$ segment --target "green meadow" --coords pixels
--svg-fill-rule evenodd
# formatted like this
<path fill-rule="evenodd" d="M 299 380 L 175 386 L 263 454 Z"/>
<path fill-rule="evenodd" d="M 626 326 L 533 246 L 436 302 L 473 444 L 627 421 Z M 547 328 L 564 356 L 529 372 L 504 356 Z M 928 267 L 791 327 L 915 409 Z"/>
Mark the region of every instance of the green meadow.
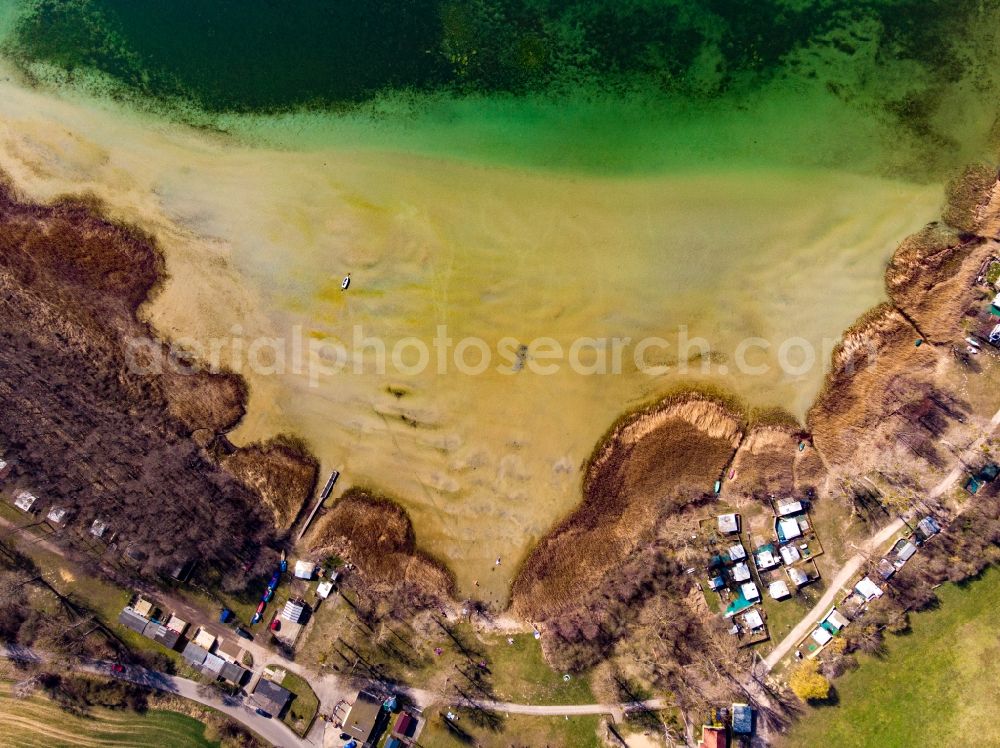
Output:
<path fill-rule="evenodd" d="M 66 712 L 49 699 L 39 696 L 19 700 L 12 696 L 9 684 L 1 684 L 0 689 L 0 711 L 4 725 L 0 738 L 0 746 L 16 746 L 20 748 L 87 748 L 91 746 L 128 745 L 136 748 L 166 746 L 173 748 L 207 748 L 218 745 L 205 739 L 205 726 L 193 718 L 174 712 L 159 710 L 151 710 L 145 714 L 96 708 L 85 717 Z"/>
<path fill-rule="evenodd" d="M 997 613 L 1000 609 L 1000 570 L 993 568 L 977 580 L 961 586 L 947 585 L 937 591 L 941 607 L 911 616 L 911 631 L 901 636 L 888 636 L 884 658 L 863 657 L 859 668 L 834 681 L 836 705 L 810 708 L 780 746 L 787 748 L 822 748 L 829 745 L 841 748 L 906 748 L 919 745 L 928 748 L 973 744 L 985 746 L 1000 745 L 1000 725 L 992 718 L 1000 701 L 1000 637 L 997 626 Z"/>

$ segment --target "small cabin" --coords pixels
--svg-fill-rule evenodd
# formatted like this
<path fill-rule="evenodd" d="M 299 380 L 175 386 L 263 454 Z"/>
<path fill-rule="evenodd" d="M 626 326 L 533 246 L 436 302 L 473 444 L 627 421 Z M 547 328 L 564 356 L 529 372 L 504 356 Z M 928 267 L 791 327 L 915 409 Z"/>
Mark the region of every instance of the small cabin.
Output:
<path fill-rule="evenodd" d="M 319 598 L 324 599 L 328 598 L 333 589 L 334 583 L 331 581 L 326 581 L 321 583 L 317 586 L 316 593 Z"/>
<path fill-rule="evenodd" d="M 732 577 L 735 582 L 745 582 L 751 578 L 751 574 L 747 563 L 741 562 L 732 567 Z"/>
<path fill-rule="evenodd" d="M 735 513 L 718 515 L 717 520 L 718 529 L 720 533 L 727 534 L 735 533 L 739 531 L 739 515 Z"/>
<path fill-rule="evenodd" d="M 785 545 L 780 548 L 780 555 L 785 565 L 792 565 L 801 559 L 801 551 L 793 545 Z"/>
<path fill-rule="evenodd" d="M 917 528 L 921 535 L 926 539 L 931 537 L 941 531 L 941 527 L 933 517 L 927 516 L 919 522 Z"/>
<path fill-rule="evenodd" d="M 790 596 L 790 591 L 785 581 L 777 580 L 770 583 L 768 591 L 772 599 L 777 600 L 781 600 Z"/>
<path fill-rule="evenodd" d="M 743 615 L 743 622 L 746 628 L 752 631 L 757 631 L 764 628 L 764 622 L 760 612 L 756 609 L 752 609 Z"/>
<path fill-rule="evenodd" d="M 311 580 L 315 574 L 316 568 L 316 564 L 313 562 L 301 559 L 296 562 L 294 569 L 294 576 L 299 579 L 307 580 Z"/>
<path fill-rule="evenodd" d="M 791 501 L 777 505 L 777 511 L 778 517 L 786 517 L 801 513 L 804 509 L 803 504 L 799 501 Z"/>
<path fill-rule="evenodd" d="M 810 578 L 806 572 L 799 568 L 791 567 L 787 569 L 788 576 L 797 587 L 800 587 L 810 582 Z"/>
<path fill-rule="evenodd" d="M 204 628 L 199 628 L 193 640 L 193 642 L 207 650 L 211 650 L 216 642 L 216 637 Z"/>
<path fill-rule="evenodd" d="M 53 506 L 49 511 L 46 517 L 47 521 L 57 525 L 63 525 L 67 522 L 69 515 L 69 510 L 64 507 Z"/>
<path fill-rule="evenodd" d="M 303 603 L 291 600 L 286 602 L 281 614 L 282 618 L 292 623 L 301 623 L 305 616 L 305 607 Z"/>
<path fill-rule="evenodd" d="M 882 596 L 883 592 L 870 578 L 866 576 L 856 584 L 854 590 L 859 597 L 866 602 Z"/>
<path fill-rule="evenodd" d="M 38 500 L 38 498 L 28 491 L 21 491 L 16 494 L 14 504 L 17 508 L 27 513 L 31 513 Z"/>

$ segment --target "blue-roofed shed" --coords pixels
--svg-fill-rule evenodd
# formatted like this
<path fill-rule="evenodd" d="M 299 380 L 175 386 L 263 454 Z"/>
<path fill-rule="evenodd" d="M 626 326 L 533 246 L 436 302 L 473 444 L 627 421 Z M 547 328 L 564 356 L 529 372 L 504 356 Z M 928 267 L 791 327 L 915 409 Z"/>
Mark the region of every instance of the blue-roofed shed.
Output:
<path fill-rule="evenodd" d="M 941 531 L 941 527 L 933 517 L 927 516 L 918 523 L 918 529 L 925 538 L 928 538 Z"/>
<path fill-rule="evenodd" d="M 753 716 L 752 709 L 746 704 L 740 704 L 734 703 L 732 706 L 732 724 L 733 732 L 737 734 L 744 734 L 748 735 L 752 733 L 753 725 Z"/>
<path fill-rule="evenodd" d="M 991 482 L 1000 476 L 1000 466 L 991 462 L 986 465 L 978 471 L 975 477 L 981 482 Z"/>

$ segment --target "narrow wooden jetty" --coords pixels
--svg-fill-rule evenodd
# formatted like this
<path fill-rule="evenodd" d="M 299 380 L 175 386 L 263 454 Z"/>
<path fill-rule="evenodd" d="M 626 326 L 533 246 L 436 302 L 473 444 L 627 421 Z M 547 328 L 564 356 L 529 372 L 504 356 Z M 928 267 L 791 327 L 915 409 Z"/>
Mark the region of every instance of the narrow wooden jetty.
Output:
<path fill-rule="evenodd" d="M 329 496 L 335 483 L 338 479 L 340 474 L 339 471 L 333 470 L 320 496 L 321 501 L 325 501 Z"/>
<path fill-rule="evenodd" d="M 330 475 L 329 478 L 297 535 L 296 541 L 301 539 L 310 526 L 316 514 L 325 501 L 330 495 L 334 486 L 340 475 L 339 471 L 333 470 Z"/>

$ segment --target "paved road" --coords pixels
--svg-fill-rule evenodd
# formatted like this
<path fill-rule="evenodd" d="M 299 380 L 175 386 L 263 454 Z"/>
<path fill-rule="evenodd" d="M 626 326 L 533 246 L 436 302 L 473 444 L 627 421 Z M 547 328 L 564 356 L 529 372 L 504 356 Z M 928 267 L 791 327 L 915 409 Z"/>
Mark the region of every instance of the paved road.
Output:
<path fill-rule="evenodd" d="M 112 670 L 113 663 L 106 661 L 84 661 L 76 665 L 75 670 L 125 680 L 144 687 L 180 696 L 213 708 L 240 722 L 276 746 L 306 748 L 317 745 L 322 736 L 311 732 L 312 741 L 300 739 L 281 721 L 262 717 L 244 704 L 241 698 L 222 695 L 196 681 L 136 666 L 129 666 L 119 674 Z M 494 711 L 539 716 L 571 716 L 613 714 L 641 710 L 659 710 L 667 707 L 668 703 L 660 698 L 645 701 L 613 704 L 553 705 L 533 705 L 483 700 L 470 701 L 470 705 Z M 41 663 L 49 658 L 43 653 L 33 650 L 7 646 L 0 650 L 0 657 Z M 420 705 L 426 706 L 439 698 L 433 692 L 416 689 L 402 689 Z"/>
<path fill-rule="evenodd" d="M 214 691 L 195 681 L 135 666 L 129 666 L 121 673 L 113 673 L 111 661 L 84 661 L 76 664 L 73 670 L 123 679 L 146 688 L 154 689 L 186 698 L 217 710 L 246 726 L 275 746 L 301 748 L 312 748 L 312 744 L 300 739 L 281 721 L 262 717 L 243 704 L 241 698 L 225 696 Z M 0 649 L 0 657 L 28 662 L 42 663 L 50 659 L 44 652 L 7 645 Z"/>
<path fill-rule="evenodd" d="M 124 674 L 111 674 L 109 664 L 102 663 L 82 668 L 88 671 L 121 678 L 142 686 L 174 694 L 216 709 L 242 724 L 275 746 L 301 748 L 310 748 L 311 744 L 296 736 L 284 723 L 277 719 L 263 717 L 243 704 L 242 698 L 225 696 L 213 692 L 196 681 L 129 665 Z"/>
<path fill-rule="evenodd" d="M 802 620 L 764 660 L 767 670 L 771 670 L 800 641 L 817 625 L 819 620 L 829 609 L 838 595 L 860 568 L 869 554 L 876 551 L 903 527 L 904 523 L 902 519 L 897 519 L 867 541 L 861 551 L 849 559 L 835 577 L 822 597 Z M 938 498 L 953 486 L 965 472 L 964 466 L 959 464 L 928 494 L 930 499 Z M 1000 423 L 1000 409 L 990 420 L 991 430 L 971 444 L 965 451 L 970 452 L 976 451 Z"/>
<path fill-rule="evenodd" d="M 306 740 L 300 739 L 280 721 L 261 717 L 234 698 L 225 698 L 206 690 L 198 682 L 137 667 L 129 667 L 123 677 L 138 684 L 178 695 L 216 709 L 243 724 L 276 746 L 284 747 L 308 748 L 320 744 L 323 731 L 315 726 Z M 898 518 L 866 542 L 863 550 L 848 560 L 832 581 L 830 587 L 809 613 L 765 659 L 765 666 L 769 671 L 815 626 L 817 621 L 832 604 L 838 594 L 860 568 L 868 553 L 877 550 L 902 528 L 903 522 Z M 491 701 L 473 701 L 475 706 L 500 712 L 542 716 L 564 716 L 606 714 L 618 715 L 625 712 L 642 709 L 663 709 L 667 703 L 658 700 L 613 704 L 550 705 L 543 706 Z M 271 662 L 305 677 L 313 687 L 323 707 L 329 709 L 334 703 L 354 693 L 343 678 L 331 673 L 320 673 L 285 659 L 258 643 L 240 642 L 255 656 L 255 670 Z M 399 689 L 417 704 L 424 707 L 441 699 L 439 695 L 425 690 L 405 688 Z M 956 467 L 930 493 L 930 498 L 936 498 L 952 487 L 965 471 L 961 465 Z M 84 666 L 80 669 L 108 675 L 110 666 L 107 662 Z M 34 655 L 0 649 L 0 657 L 29 657 Z M 42 538 L 33 540 L 61 555 L 65 552 Z M 748 687 L 766 701 L 766 694 L 750 680 Z M 1000 410 L 991 419 L 991 427 L 1000 426 Z M 976 450 L 985 438 L 985 435 L 967 449 Z M 0 518 L 0 523 L 16 530 L 14 524 Z"/>
<path fill-rule="evenodd" d="M 903 519 L 896 519 L 865 543 L 864 549 L 849 559 L 833 579 L 825 593 L 809 612 L 764 660 L 767 669 L 771 670 L 784 656 L 816 626 L 818 621 L 832 606 L 835 600 L 858 571 L 870 553 L 877 550 L 899 531 L 904 525 Z"/>

